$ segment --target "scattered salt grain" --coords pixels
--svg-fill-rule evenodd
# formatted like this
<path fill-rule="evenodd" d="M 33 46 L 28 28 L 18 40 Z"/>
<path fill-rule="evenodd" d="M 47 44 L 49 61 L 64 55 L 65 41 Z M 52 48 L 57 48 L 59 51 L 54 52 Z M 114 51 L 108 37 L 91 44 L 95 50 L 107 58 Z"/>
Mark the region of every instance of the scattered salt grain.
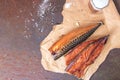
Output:
<path fill-rule="evenodd" d="M 48 5 L 47 5 L 49 1 L 50 0 L 45 0 L 42 2 L 43 3 L 39 5 L 38 16 L 43 17 L 44 17 L 44 16 L 46 9 L 50 6 Z"/>
<path fill-rule="evenodd" d="M 42 31 L 40 30 L 42 29 L 38 28 L 39 31 Z"/>
<path fill-rule="evenodd" d="M 26 24 L 25 27 L 26 28 L 27 28 Z"/>
<path fill-rule="evenodd" d="M 20 13 L 22 13 L 22 10 L 19 10 Z"/>
<path fill-rule="evenodd" d="M 38 27 L 38 23 L 35 22 L 35 26 Z"/>
<path fill-rule="evenodd" d="M 40 32 L 43 32 L 44 31 L 44 27 L 42 27 Z"/>
<path fill-rule="evenodd" d="M 73 3 L 66 3 L 65 6 L 65 8 L 70 8 L 72 4 Z"/>
<path fill-rule="evenodd" d="M 23 36 L 27 39 L 29 38 L 27 35 Z"/>
<path fill-rule="evenodd" d="M 21 16 L 16 16 L 18 18 Z"/>
<path fill-rule="evenodd" d="M 31 21 L 35 21 L 35 19 L 31 19 Z"/>
<path fill-rule="evenodd" d="M 30 12 L 30 16 L 33 16 L 32 12 L 31 14 Z"/>

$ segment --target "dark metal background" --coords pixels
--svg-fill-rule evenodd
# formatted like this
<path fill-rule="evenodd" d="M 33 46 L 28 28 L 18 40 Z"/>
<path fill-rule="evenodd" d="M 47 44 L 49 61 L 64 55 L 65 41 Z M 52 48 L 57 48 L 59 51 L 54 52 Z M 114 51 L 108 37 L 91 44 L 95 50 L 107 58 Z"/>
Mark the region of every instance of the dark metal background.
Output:
<path fill-rule="evenodd" d="M 40 60 L 41 62 L 41 55 L 39 50 L 39 46 L 40 42 L 44 39 L 51 30 L 53 25 L 58 24 L 62 22 L 62 14 L 61 14 L 65 0 L 0 0 L 0 80 L 76 80 L 78 79 L 74 77 L 66 74 L 52 73 L 54 72 L 45 71 L 42 66 Z M 101 66 L 91 79 L 92 80 L 120 80 L 119 73 L 120 75 L 120 49 L 113 49 L 107 59 Z M 117 1 L 116 3 L 119 8 L 118 2 L 119 4 L 120 0 L 115 0 Z"/>

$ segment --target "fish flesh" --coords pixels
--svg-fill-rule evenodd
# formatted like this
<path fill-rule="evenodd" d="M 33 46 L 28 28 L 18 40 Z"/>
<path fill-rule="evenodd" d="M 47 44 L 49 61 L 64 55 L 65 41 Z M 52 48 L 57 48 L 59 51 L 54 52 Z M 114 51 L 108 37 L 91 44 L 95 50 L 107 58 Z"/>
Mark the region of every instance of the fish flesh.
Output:
<path fill-rule="evenodd" d="M 80 44 L 73 49 L 73 50 L 66 55 L 66 63 L 68 63 L 68 61 L 70 62 L 69 63 L 65 70 L 69 73 L 74 75 L 78 77 L 78 78 L 82 77 L 85 73 L 84 72 L 87 67 L 93 63 L 94 63 L 95 59 L 99 56 L 108 38 L 108 36 L 107 36 L 94 40 L 86 41 L 81 44 Z M 74 52 L 76 54 L 74 55 L 78 54 L 76 55 L 78 56 L 71 56 L 71 54 L 73 55 Z M 69 60 L 68 56 L 69 57 L 72 57 L 72 60 Z M 84 46 L 83 47 L 83 48 L 80 47 Z M 78 51 L 77 49 L 78 47 Z"/>

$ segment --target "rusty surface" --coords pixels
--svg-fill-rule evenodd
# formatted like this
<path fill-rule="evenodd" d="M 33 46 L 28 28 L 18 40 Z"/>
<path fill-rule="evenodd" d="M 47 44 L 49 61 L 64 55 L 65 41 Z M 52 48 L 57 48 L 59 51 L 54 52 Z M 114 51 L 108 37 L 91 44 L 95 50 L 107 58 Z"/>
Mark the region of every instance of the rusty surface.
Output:
<path fill-rule="evenodd" d="M 78 79 L 74 77 L 66 74 L 52 73 L 54 72 L 45 71 L 42 66 L 40 61 L 41 59 L 41 55 L 39 49 L 39 43 L 45 38 L 52 28 L 53 25 L 58 24 L 61 22 L 62 22 L 62 17 L 61 13 L 65 0 L 0 0 L 0 80 L 76 80 Z M 108 60 L 114 60 L 110 62 L 112 66 L 111 68 L 107 63 L 102 65 L 101 67 L 93 77 L 91 80 L 115 80 L 115 76 L 119 77 L 120 72 L 119 71 L 120 65 L 116 64 L 118 65 L 117 68 L 115 63 L 119 63 L 120 61 L 118 58 L 113 58 L 116 57 L 120 57 L 120 56 L 117 56 L 120 51 L 120 50 L 117 49 L 117 51 L 111 51 L 110 59 L 108 56 Z M 113 73 L 111 75 L 109 72 L 110 69 Z M 108 73 L 110 75 L 108 75 L 104 73 Z M 106 70 L 105 72 L 106 67 L 108 70 L 109 71 Z M 116 80 L 118 80 L 118 78 L 116 78 Z M 112 76 L 112 77 L 109 76 L 113 75 Z M 114 72 L 114 76 L 113 74 Z"/>

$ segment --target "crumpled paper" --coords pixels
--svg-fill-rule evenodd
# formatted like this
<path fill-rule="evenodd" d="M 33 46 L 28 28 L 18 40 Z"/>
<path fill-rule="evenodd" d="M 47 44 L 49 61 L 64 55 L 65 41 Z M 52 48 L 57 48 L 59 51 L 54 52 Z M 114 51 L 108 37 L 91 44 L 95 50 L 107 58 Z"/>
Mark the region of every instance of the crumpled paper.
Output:
<path fill-rule="evenodd" d="M 49 34 L 42 42 L 40 46 L 40 50 L 42 54 L 42 58 L 41 62 L 45 70 L 47 70 L 60 73 L 67 73 L 64 70 L 66 67 L 64 56 L 59 59 L 55 61 L 53 59 L 50 52 L 48 50 L 51 45 L 55 42 L 63 35 L 78 27 L 85 27 L 91 24 L 95 23 L 104 22 L 104 25 L 103 25 L 98 29 L 97 30 L 88 40 L 95 38 L 101 37 L 106 35 L 110 35 L 108 40 L 104 48 L 99 56 L 92 65 L 88 66 L 89 67 L 85 70 L 85 74 L 82 78 L 82 79 L 87 80 L 91 79 L 90 78 L 96 71 L 99 67 L 104 61 L 108 54 L 111 49 L 116 48 L 120 48 L 120 32 L 119 34 L 120 28 L 120 24 L 119 26 L 120 21 L 120 17 L 116 9 L 112 0 L 110 0 L 110 2 L 108 6 L 101 11 L 93 13 L 90 9 L 88 3 L 89 5 L 89 0 L 66 0 L 62 14 L 63 14 L 63 21 L 60 25 L 56 25 L 54 26 L 52 31 Z"/>

